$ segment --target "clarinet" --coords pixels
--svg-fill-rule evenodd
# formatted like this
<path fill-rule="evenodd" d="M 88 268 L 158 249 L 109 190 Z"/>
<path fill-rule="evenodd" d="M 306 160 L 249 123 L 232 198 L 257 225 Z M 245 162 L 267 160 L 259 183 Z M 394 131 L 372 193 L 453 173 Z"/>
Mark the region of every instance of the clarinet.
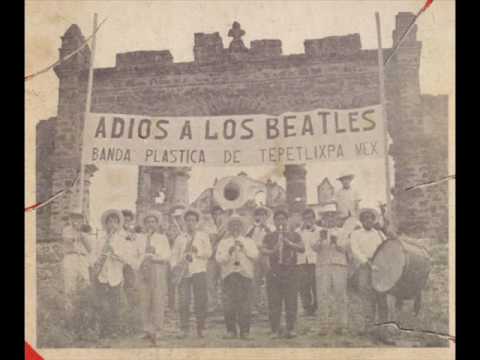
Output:
<path fill-rule="evenodd" d="M 283 257 L 284 243 L 285 229 L 283 225 L 280 229 L 279 234 L 278 240 L 279 252 L 279 264 L 283 264 Z"/>
<path fill-rule="evenodd" d="M 95 276 L 98 276 L 103 268 L 108 256 L 107 254 L 107 250 L 110 246 L 111 239 L 114 234 L 114 232 L 112 232 L 107 234 L 107 238 L 105 243 L 102 249 L 99 259 L 94 265 L 94 268 L 93 268 Z"/>

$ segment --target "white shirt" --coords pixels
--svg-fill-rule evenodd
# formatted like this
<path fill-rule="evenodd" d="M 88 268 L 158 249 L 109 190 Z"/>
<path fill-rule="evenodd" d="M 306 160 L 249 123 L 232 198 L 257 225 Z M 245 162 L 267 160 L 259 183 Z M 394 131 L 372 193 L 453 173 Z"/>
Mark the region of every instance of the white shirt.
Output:
<path fill-rule="evenodd" d="M 192 246 L 197 247 L 197 253 L 192 253 L 193 260 L 188 267 L 189 270 L 186 278 L 196 273 L 205 272 L 208 258 L 212 255 L 212 250 L 208 234 L 202 231 L 196 231 Z M 185 258 L 185 253 L 186 247 L 190 239 L 190 235 L 186 233 L 181 233 L 175 240 L 171 260 L 171 265 L 176 266 L 181 260 Z"/>
<path fill-rule="evenodd" d="M 361 264 L 365 263 L 370 259 L 371 259 L 379 245 L 384 241 L 383 235 L 378 231 L 374 229 L 368 230 L 362 228 L 354 231 L 350 234 L 350 244 L 352 253 L 354 260 Z"/>
<path fill-rule="evenodd" d="M 254 266 L 254 262 L 259 254 L 257 246 L 253 239 L 241 236 L 236 239 L 243 244 L 243 250 L 240 250 L 238 246 L 232 254 L 229 253 L 230 248 L 235 245 L 235 240 L 233 237 L 224 238 L 220 243 L 216 255 L 216 259 L 221 265 L 222 278 L 224 278 L 235 271 L 248 278 L 253 278 Z M 240 265 L 234 265 L 237 260 Z"/>
<path fill-rule="evenodd" d="M 140 236 L 138 236 L 138 243 L 139 255 L 138 259 L 137 268 L 142 264 L 145 259 L 149 257 L 154 261 L 170 261 L 172 252 L 171 253 L 170 245 L 168 239 L 164 234 L 158 233 L 154 233 L 152 234 L 143 234 Z M 150 237 L 150 244 L 155 250 L 155 254 L 147 254 L 146 251 L 149 235 Z"/>
<path fill-rule="evenodd" d="M 319 240 L 321 228 L 315 225 L 313 225 L 311 229 L 307 229 L 302 227 L 297 230 L 303 241 L 305 246 L 305 253 L 297 253 L 297 264 L 315 264 L 317 255 L 315 251 L 312 249 L 312 245 Z"/>
<path fill-rule="evenodd" d="M 356 216 L 356 205 L 360 200 L 358 193 L 351 187 L 347 189 L 343 188 L 338 190 L 335 194 L 334 199 L 337 205 L 337 210 L 340 216 L 343 217 L 352 216 Z"/>
<path fill-rule="evenodd" d="M 98 276 L 99 283 L 108 284 L 113 287 L 121 284 L 123 280 L 123 269 L 124 265 L 135 261 L 131 256 L 130 245 L 126 239 L 127 233 L 122 229 L 113 234 L 110 240 L 110 244 L 113 249 L 114 256 L 108 255 L 106 260 Z M 102 237 L 99 249 L 100 252 L 107 239 L 107 233 Z M 100 253 L 96 254 L 100 257 Z"/>
<path fill-rule="evenodd" d="M 249 237 L 253 239 L 254 242 L 257 246 L 258 247 L 262 246 L 264 237 L 268 233 L 264 227 L 257 224 L 255 224 L 245 233 L 250 235 Z M 272 232 L 274 231 L 271 227 L 266 224 L 265 223 L 265 227 Z"/>

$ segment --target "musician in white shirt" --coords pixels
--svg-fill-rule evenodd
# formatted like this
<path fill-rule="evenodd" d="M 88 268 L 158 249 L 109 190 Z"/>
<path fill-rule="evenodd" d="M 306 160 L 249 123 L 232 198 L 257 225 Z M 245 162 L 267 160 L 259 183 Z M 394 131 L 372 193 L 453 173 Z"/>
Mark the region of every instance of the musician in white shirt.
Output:
<path fill-rule="evenodd" d="M 123 286 L 127 302 L 131 312 L 138 303 L 137 295 L 138 295 L 137 287 L 136 268 L 139 256 L 139 237 L 140 227 L 135 225 L 135 218 L 134 214 L 131 210 L 125 209 L 121 211 L 124 219 L 123 229 L 125 230 L 127 243 L 125 245 L 131 254 L 128 258 L 133 259 L 134 263 L 129 263 L 125 264 L 123 269 L 124 281 Z"/>
<path fill-rule="evenodd" d="M 196 210 L 190 209 L 184 212 L 184 216 L 186 231 L 176 238 L 171 259 L 172 271 L 178 266 L 187 265 L 187 269 L 185 274 L 179 282 L 178 287 L 178 310 L 180 318 L 180 326 L 181 332 L 178 338 L 186 338 L 189 334 L 189 327 L 191 294 L 193 290 L 194 305 L 194 309 L 196 317 L 196 328 L 198 337 L 203 337 L 207 312 L 207 303 L 208 302 L 206 272 L 207 262 L 212 253 L 210 241 L 208 234 L 197 229 L 200 218 L 200 214 Z"/>
<path fill-rule="evenodd" d="M 365 327 L 363 333 L 369 332 L 370 327 L 375 323 L 375 314 L 378 307 L 379 322 L 384 322 L 388 320 L 388 311 L 386 295 L 376 292 L 373 288 L 371 282 L 372 271 L 377 271 L 376 267 L 372 263 L 372 258 L 375 252 L 384 240 L 384 235 L 373 227 L 378 220 L 378 212 L 374 209 L 366 208 L 359 211 L 359 219 L 363 227 L 353 231 L 350 236 L 350 241 L 351 251 L 355 268 L 354 278 L 356 281 L 358 290 L 363 300 L 364 310 Z"/>
<path fill-rule="evenodd" d="M 252 312 L 263 312 L 266 307 L 266 287 L 261 287 L 265 282 L 265 277 L 268 270 L 268 257 L 260 253 L 255 262 L 254 267 L 253 289 L 252 294 Z M 246 237 L 252 238 L 258 249 L 262 246 L 265 235 L 274 231 L 267 223 L 267 221 L 271 214 L 271 210 L 265 207 L 259 207 L 254 210 L 255 222 L 246 233 Z"/>
<path fill-rule="evenodd" d="M 312 246 L 313 250 L 317 252 L 316 267 L 316 283 L 319 317 L 319 330 L 318 334 L 324 336 L 332 332 L 339 334 L 344 334 L 347 329 L 348 323 L 348 305 L 347 290 L 348 268 L 347 250 L 349 241 L 347 231 L 339 226 L 342 221 L 337 212 L 335 204 L 327 204 L 320 210 L 321 214 L 323 227 L 320 231 L 320 236 Z"/>
<path fill-rule="evenodd" d="M 135 264 L 136 260 L 129 249 L 129 245 L 126 240 L 127 234 L 123 229 L 123 214 L 118 210 L 112 209 L 104 212 L 102 216 L 102 224 L 105 232 L 101 239 L 100 248 L 93 270 L 97 287 L 97 292 L 101 308 L 100 333 L 100 337 L 110 336 L 114 337 L 119 335 L 120 325 L 121 302 L 123 287 L 123 269 L 126 264 Z"/>
<path fill-rule="evenodd" d="M 349 217 L 357 217 L 359 204 L 361 200 L 356 190 L 353 188 L 351 184 L 354 178 L 354 174 L 344 174 L 337 178 L 342 184 L 342 188 L 336 191 L 334 197 L 335 202 L 337 205 L 337 210 L 340 217 L 345 219 Z"/>
<path fill-rule="evenodd" d="M 164 324 L 164 316 L 168 290 L 167 279 L 168 263 L 171 257 L 171 249 L 167 237 L 161 232 L 162 214 L 153 210 L 146 213 L 142 220 L 145 231 L 139 238 L 139 242 L 140 256 L 138 274 L 137 275 L 140 293 L 140 303 L 142 312 L 143 328 L 145 334 L 144 338 L 150 340 L 154 345 L 161 334 Z"/>
<path fill-rule="evenodd" d="M 218 263 L 215 259 L 215 255 L 218 245 L 226 233 L 223 222 L 224 222 L 225 212 L 220 206 L 214 206 L 211 213 L 214 230 L 209 233 L 212 250 L 212 254 L 207 263 L 207 268 L 206 272 L 207 278 L 208 304 L 209 312 L 214 312 L 219 308 L 220 298 L 219 294 L 220 274 L 220 267 Z"/>
<path fill-rule="evenodd" d="M 309 207 L 302 212 L 303 224 L 297 231 L 303 240 L 305 247 L 305 252 L 297 254 L 297 261 L 299 273 L 300 289 L 300 295 L 305 315 L 309 316 L 313 316 L 317 309 L 317 299 L 315 273 L 315 266 L 317 257 L 316 252 L 312 249 L 312 245 L 320 238 L 320 228 L 315 225 L 316 216 L 314 210 Z"/>
<path fill-rule="evenodd" d="M 251 312 L 251 303 L 252 281 L 254 273 L 254 263 L 259 253 L 257 246 L 253 239 L 243 236 L 246 225 L 243 219 L 239 216 L 234 215 L 227 222 L 228 236 L 220 242 L 216 255 L 216 259 L 221 266 L 221 275 L 223 280 L 224 302 L 224 314 L 227 333 L 226 338 L 231 339 L 237 337 L 238 332 L 237 325 L 241 339 L 249 339 Z"/>
<path fill-rule="evenodd" d="M 66 297 L 66 308 L 68 313 L 72 308 L 72 298 L 78 291 L 86 287 L 90 284 L 89 265 L 89 261 L 88 257 L 91 251 L 91 245 L 87 234 L 81 231 L 81 227 L 84 219 L 81 213 L 72 212 L 69 214 L 70 224 L 63 228 L 62 235 L 64 250 L 63 266 L 64 274 L 64 286 Z"/>

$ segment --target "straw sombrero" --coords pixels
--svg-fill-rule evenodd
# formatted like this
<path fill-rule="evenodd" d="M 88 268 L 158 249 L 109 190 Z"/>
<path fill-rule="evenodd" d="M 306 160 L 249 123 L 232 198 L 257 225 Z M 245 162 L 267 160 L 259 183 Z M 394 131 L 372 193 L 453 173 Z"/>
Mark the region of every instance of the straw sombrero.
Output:
<path fill-rule="evenodd" d="M 114 214 L 115 215 L 119 218 L 120 223 L 120 227 L 123 227 L 124 222 L 124 218 L 122 213 L 120 210 L 114 209 L 108 209 L 102 214 L 101 219 L 101 223 L 103 228 L 106 228 L 106 221 L 108 218 L 109 217 Z"/>
<path fill-rule="evenodd" d="M 144 225 L 145 225 L 145 220 L 150 217 L 152 217 L 156 218 L 158 223 L 161 223 L 163 219 L 163 214 L 160 212 L 156 210 L 149 210 L 151 211 L 147 211 L 141 218 L 141 224 Z"/>
<path fill-rule="evenodd" d="M 234 215 L 230 217 L 229 217 L 226 223 L 226 228 L 229 229 L 235 223 L 239 223 L 242 227 L 242 233 L 245 232 L 246 228 L 247 228 L 247 224 L 246 220 L 242 217 L 238 215 Z"/>
<path fill-rule="evenodd" d="M 182 216 L 186 209 L 186 206 L 182 204 L 177 204 L 172 206 L 171 206 L 169 210 L 169 214 L 172 216 Z"/>
<path fill-rule="evenodd" d="M 353 179 L 354 178 L 354 174 L 348 173 L 343 173 L 336 179 L 339 180 L 340 180 L 344 178 L 349 178 Z"/>
<path fill-rule="evenodd" d="M 273 213 L 271 209 L 267 207 L 263 206 L 259 206 L 254 209 L 254 214 L 257 214 L 257 212 L 262 211 L 264 211 L 266 214 L 267 218 L 270 218 Z"/>

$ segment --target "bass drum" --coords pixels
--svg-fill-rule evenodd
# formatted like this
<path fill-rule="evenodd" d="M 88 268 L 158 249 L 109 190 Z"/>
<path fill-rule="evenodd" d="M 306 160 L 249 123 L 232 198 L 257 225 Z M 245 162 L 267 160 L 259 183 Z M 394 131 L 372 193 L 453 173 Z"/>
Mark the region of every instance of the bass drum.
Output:
<path fill-rule="evenodd" d="M 428 278 L 431 268 L 431 259 L 426 249 L 418 245 L 402 240 L 386 240 L 379 246 L 374 255 L 372 262 L 378 269 L 372 272 L 372 285 L 375 290 L 381 293 L 387 293 L 392 295 L 399 299 L 407 300 L 416 298 L 424 287 Z"/>

